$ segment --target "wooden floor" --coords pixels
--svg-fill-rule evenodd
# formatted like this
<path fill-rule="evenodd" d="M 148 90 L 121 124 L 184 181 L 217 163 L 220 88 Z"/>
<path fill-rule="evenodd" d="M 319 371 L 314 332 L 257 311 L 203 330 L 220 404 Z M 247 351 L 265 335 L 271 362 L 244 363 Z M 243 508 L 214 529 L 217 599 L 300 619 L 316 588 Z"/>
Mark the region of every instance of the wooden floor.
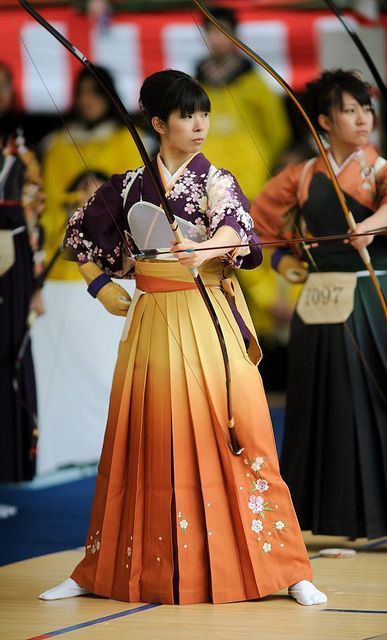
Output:
<path fill-rule="evenodd" d="M 273 640 L 281 639 L 292 640 L 362 640 L 370 638 L 387 639 L 387 539 L 374 546 L 361 539 L 352 544 L 337 538 L 313 537 L 307 534 L 306 539 L 315 574 L 315 584 L 328 594 L 328 603 L 315 607 L 302 607 L 286 596 L 286 591 L 255 602 L 224 605 L 158 606 L 148 607 L 142 603 L 130 604 L 93 597 L 81 597 L 47 603 L 36 598 L 38 593 L 64 580 L 81 556 L 82 551 L 69 551 L 27 560 L 0 568 L 0 640 L 35 640 L 60 636 L 65 640 Z M 349 546 L 358 550 L 354 558 L 332 559 L 318 557 L 319 548 Z"/>

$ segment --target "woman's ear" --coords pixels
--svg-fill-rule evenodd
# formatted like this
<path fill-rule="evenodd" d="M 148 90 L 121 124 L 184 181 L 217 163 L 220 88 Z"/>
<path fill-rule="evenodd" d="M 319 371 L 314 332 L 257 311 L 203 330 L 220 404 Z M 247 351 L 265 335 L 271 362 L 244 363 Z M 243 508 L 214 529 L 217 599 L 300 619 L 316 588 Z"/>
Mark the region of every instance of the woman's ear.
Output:
<path fill-rule="evenodd" d="M 324 132 L 329 133 L 331 128 L 331 122 L 328 116 L 324 114 L 320 114 L 317 119 L 318 123 L 320 126 L 324 131 Z"/>
<path fill-rule="evenodd" d="M 158 116 L 154 116 L 151 120 L 151 123 L 153 128 L 159 135 L 163 135 L 166 131 L 166 125 Z"/>

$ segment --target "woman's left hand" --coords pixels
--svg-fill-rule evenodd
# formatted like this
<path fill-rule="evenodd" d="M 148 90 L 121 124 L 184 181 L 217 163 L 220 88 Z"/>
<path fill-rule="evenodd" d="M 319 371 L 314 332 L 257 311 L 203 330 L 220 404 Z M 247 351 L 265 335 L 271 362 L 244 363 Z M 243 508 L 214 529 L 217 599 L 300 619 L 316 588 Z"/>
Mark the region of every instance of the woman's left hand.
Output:
<path fill-rule="evenodd" d="M 171 243 L 171 253 L 175 255 L 175 256 L 181 264 L 188 268 L 197 268 L 212 256 L 209 255 L 212 251 L 204 251 L 196 250 L 206 247 L 206 241 L 199 243 L 188 240 L 178 243 L 175 239 Z"/>

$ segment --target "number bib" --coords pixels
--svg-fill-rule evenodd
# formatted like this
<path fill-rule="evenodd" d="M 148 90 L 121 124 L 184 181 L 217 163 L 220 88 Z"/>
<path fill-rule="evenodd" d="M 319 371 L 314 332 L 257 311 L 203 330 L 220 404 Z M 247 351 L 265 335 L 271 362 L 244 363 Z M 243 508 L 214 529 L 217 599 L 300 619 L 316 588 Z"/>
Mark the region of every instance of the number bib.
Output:
<path fill-rule="evenodd" d="M 324 272 L 310 274 L 303 288 L 297 304 L 297 313 L 305 324 L 321 324 L 342 323 L 349 317 L 353 310 L 354 304 L 354 294 L 357 282 L 357 274 L 346 272 Z"/>
<path fill-rule="evenodd" d="M 0 276 L 4 275 L 12 266 L 15 260 L 15 253 L 13 233 L 11 230 L 0 230 Z"/>

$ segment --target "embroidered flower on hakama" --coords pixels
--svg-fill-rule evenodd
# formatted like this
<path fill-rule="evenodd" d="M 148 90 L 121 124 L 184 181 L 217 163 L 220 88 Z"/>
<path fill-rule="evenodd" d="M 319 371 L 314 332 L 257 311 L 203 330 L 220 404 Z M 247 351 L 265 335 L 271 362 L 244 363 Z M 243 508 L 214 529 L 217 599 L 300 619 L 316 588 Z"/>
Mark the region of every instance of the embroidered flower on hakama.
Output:
<path fill-rule="evenodd" d="M 261 493 L 265 492 L 269 489 L 269 485 L 268 481 L 262 478 L 257 479 L 252 482 L 254 490 L 256 490 L 260 492 Z"/>
<path fill-rule="evenodd" d="M 263 457 L 256 457 L 253 461 L 251 465 L 251 469 L 255 472 L 261 471 L 260 470 L 261 466 L 264 464 L 265 460 Z M 248 465 L 248 461 L 244 463 Z"/>
<path fill-rule="evenodd" d="M 181 528 L 184 533 L 188 527 L 188 521 L 184 519 L 183 519 L 179 521 L 180 528 Z"/>
<path fill-rule="evenodd" d="M 260 533 L 263 529 L 263 524 L 261 520 L 259 519 L 253 519 L 251 525 L 251 529 L 256 533 Z"/>
<path fill-rule="evenodd" d="M 280 519 L 274 520 L 267 522 L 266 518 L 269 519 L 267 512 L 272 512 L 279 507 L 277 504 L 273 504 L 270 499 L 265 499 L 260 494 L 268 492 L 269 497 L 271 487 L 269 482 L 261 476 L 261 468 L 268 460 L 263 457 L 258 456 L 254 458 L 247 457 L 243 459 L 243 464 L 249 467 L 248 473 L 243 469 L 244 475 L 250 479 L 251 487 L 248 502 L 248 508 L 255 514 L 259 514 L 259 516 L 251 520 L 251 531 L 257 534 L 256 540 L 260 546 L 263 553 L 270 553 L 278 547 L 282 549 L 284 545 L 281 539 L 282 533 L 288 526 L 286 522 Z"/>
<path fill-rule="evenodd" d="M 101 546 L 100 537 L 100 531 L 98 530 L 93 537 L 93 535 L 89 535 L 89 540 L 85 547 L 86 554 L 91 552 L 93 555 L 100 550 Z"/>
<path fill-rule="evenodd" d="M 279 520 L 275 522 L 274 527 L 278 530 L 280 531 L 286 528 L 287 526 L 288 525 L 284 522 L 280 520 Z"/>
<path fill-rule="evenodd" d="M 179 525 L 182 533 L 186 533 L 189 523 L 181 512 L 178 512 Z"/>
<path fill-rule="evenodd" d="M 263 498 L 259 496 L 251 495 L 249 499 L 248 505 L 249 509 L 255 513 L 259 513 L 263 511 L 264 509 L 264 500 Z"/>

